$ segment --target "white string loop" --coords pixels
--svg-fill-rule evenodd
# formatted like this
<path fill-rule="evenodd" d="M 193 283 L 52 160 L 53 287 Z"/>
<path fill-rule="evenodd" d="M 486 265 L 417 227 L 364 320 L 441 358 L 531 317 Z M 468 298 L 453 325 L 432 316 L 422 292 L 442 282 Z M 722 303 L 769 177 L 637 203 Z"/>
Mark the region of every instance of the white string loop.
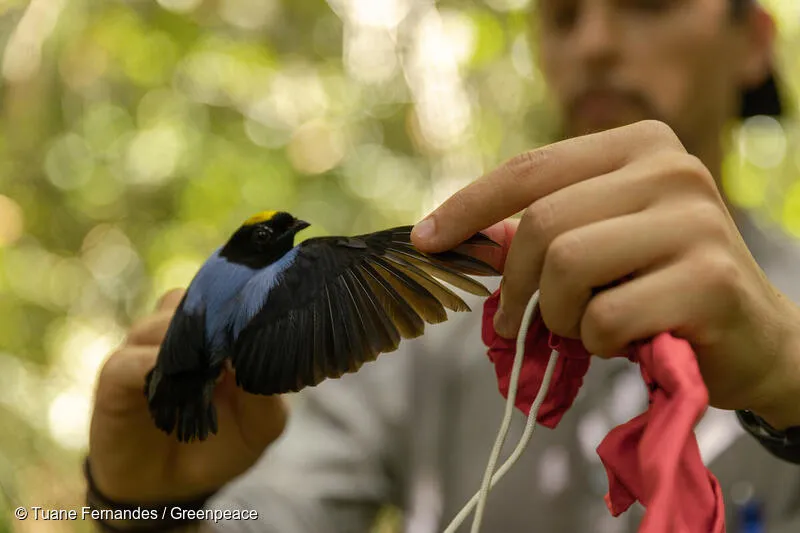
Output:
<path fill-rule="evenodd" d="M 537 290 L 530 299 L 525 310 L 516 343 L 516 348 L 503 420 L 488 462 L 479 492 L 473 496 L 445 529 L 444 533 L 454 533 L 477 505 L 477 509 L 472 524 L 471 533 L 479 533 L 485 507 L 490 491 L 496 484 L 513 466 L 527 447 L 534 431 L 539 410 L 547 394 L 559 354 L 558 350 L 552 350 L 541 386 L 530 409 L 523 434 L 517 446 L 511 455 L 495 473 L 495 467 L 507 435 L 514 409 L 518 385 L 525 349 L 525 342 L 532 318 L 539 301 L 539 293 Z"/>

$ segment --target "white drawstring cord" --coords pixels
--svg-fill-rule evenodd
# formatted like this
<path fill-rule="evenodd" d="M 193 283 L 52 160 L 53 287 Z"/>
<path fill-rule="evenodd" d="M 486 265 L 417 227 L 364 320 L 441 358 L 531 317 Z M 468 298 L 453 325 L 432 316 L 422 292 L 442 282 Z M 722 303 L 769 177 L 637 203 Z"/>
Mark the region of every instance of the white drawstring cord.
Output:
<path fill-rule="evenodd" d="M 509 386 L 504 417 L 485 471 L 481 487 L 450 523 L 444 533 L 454 533 L 460 526 L 476 505 L 478 505 L 470 533 L 479 532 L 485 506 L 490 490 L 513 466 L 522 454 L 529 443 L 536 425 L 538 412 L 547 394 L 559 354 L 557 350 L 552 350 L 541 386 L 531 407 L 523 434 L 515 450 L 495 474 L 495 467 L 507 435 L 515 404 L 518 383 L 525 351 L 525 342 L 530 324 L 539 299 L 539 293 L 537 290 L 527 304 L 517 338 L 516 349 Z"/>

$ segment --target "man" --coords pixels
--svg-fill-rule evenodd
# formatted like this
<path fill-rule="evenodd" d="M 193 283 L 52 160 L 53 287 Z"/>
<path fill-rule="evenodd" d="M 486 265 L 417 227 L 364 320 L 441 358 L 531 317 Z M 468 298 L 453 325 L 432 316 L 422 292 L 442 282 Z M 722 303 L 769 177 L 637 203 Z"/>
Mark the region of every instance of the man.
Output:
<path fill-rule="evenodd" d="M 497 332 L 514 338 L 528 297 L 541 290 L 540 310 L 547 326 L 557 334 L 582 339 L 588 349 L 602 357 L 618 353 L 631 341 L 669 330 L 691 342 L 715 408 L 751 410 L 778 431 L 800 423 L 800 288 L 791 275 L 800 261 L 793 251 L 765 238 L 741 214 L 730 214 L 715 182 L 721 173 L 723 126 L 738 113 L 772 113 L 777 102 L 769 77 L 774 28 L 770 17 L 753 2 L 722 0 L 542 0 L 536 3 L 541 67 L 563 110 L 568 140 L 519 156 L 456 194 L 414 230 L 415 244 L 429 251 L 448 248 L 483 227 L 505 246 L 497 265 L 503 268 L 502 311 L 496 321 Z M 109 359 L 99 379 L 89 455 L 95 498 L 132 502 L 177 502 L 186 508 L 200 506 L 206 493 L 215 493 L 204 505 L 210 509 L 257 510 L 258 520 L 205 522 L 207 530 L 294 533 L 367 531 L 380 505 L 392 502 L 405 510 L 407 531 L 440 532 L 477 489 L 505 406 L 480 339 L 480 300 L 468 301 L 476 313 L 458 315 L 355 373 L 305 391 L 287 424 L 282 399 L 251 396 L 237 390 L 227 374 L 217 387 L 220 434 L 206 443 L 181 445 L 152 426 L 140 388 L 181 293 L 169 293 L 157 313 L 131 329 L 127 345 Z M 485 532 L 545 531 L 549 532 L 634 531 L 642 512 L 636 507 L 620 518 L 611 518 L 602 499 L 608 484 L 594 449 L 607 431 L 644 410 L 646 397 L 636 369 L 622 360 L 595 360 L 577 400 L 555 431 L 538 430 L 530 449 L 490 495 L 483 526 Z M 729 531 L 735 531 L 737 504 L 745 500 L 763 504 L 770 532 L 797 531 L 800 526 L 800 468 L 773 456 L 737 425 L 733 412 L 712 409 L 697 429 L 704 457 L 725 491 Z M 519 437 L 525 420 L 518 412 L 508 441 Z M 525 213 L 518 223 L 504 220 L 520 211 Z"/>

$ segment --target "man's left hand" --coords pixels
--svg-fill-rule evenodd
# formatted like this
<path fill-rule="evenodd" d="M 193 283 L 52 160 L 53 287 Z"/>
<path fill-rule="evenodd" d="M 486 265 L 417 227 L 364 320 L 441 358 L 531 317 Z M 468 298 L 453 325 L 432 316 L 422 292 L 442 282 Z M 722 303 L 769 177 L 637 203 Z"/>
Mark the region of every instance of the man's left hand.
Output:
<path fill-rule="evenodd" d="M 522 154 L 456 193 L 427 218 L 429 233 L 418 223 L 412 237 L 420 249 L 433 252 L 451 248 L 482 229 L 503 245 L 503 253 L 493 259 L 503 273 L 500 308 L 494 322 L 499 335 L 515 338 L 528 299 L 540 289 L 540 313 L 549 330 L 566 338 L 580 338 L 588 351 L 606 357 L 625 352 L 630 344 L 667 331 L 692 343 L 713 406 L 728 409 L 752 409 L 778 428 L 800 423 L 800 310 L 770 284 L 743 241 L 709 170 L 694 156 L 688 154 L 672 130 L 661 122 L 648 121 L 568 140 Z M 521 220 L 505 220 L 523 210 Z"/>

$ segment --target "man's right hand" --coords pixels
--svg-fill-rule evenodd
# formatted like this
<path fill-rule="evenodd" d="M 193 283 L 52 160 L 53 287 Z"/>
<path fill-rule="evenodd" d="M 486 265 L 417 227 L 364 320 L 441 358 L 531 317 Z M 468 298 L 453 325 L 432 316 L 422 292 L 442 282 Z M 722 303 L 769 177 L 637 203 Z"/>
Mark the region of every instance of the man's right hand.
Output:
<path fill-rule="evenodd" d="M 155 313 L 134 325 L 130 331 L 125 344 L 106 361 L 99 375 L 90 432 L 89 459 L 93 477 L 100 492 L 112 500 L 142 503 L 190 499 L 218 489 L 252 466 L 268 446 L 280 436 L 286 424 L 287 408 L 281 396 L 263 396 L 250 394 L 236 387 L 234 375 L 228 370 L 224 371 L 215 391 L 214 400 L 218 416 L 219 433 L 202 442 L 180 443 L 174 435 L 167 435 L 155 426 L 150 416 L 144 391 L 145 375 L 154 366 L 160 345 L 166 333 L 170 321 L 184 293 L 181 289 L 163 295 Z"/>

